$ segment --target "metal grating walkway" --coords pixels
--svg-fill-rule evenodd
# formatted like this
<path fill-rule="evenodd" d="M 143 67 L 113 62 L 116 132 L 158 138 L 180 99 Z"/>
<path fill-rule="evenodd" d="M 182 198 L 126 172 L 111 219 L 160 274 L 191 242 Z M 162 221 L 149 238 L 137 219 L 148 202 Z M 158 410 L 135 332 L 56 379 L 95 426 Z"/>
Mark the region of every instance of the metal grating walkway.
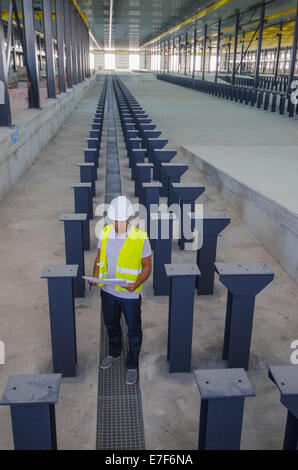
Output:
<path fill-rule="evenodd" d="M 98 402 L 97 443 L 97 450 L 145 450 L 145 442 L 141 395 L 139 384 L 127 386 L 125 382 L 126 372 L 125 358 L 128 349 L 127 332 L 126 324 L 122 316 L 121 322 L 123 351 L 120 359 L 114 363 L 110 369 L 103 371 L 99 369 Z M 116 117 L 117 109 L 111 80 L 109 78 L 107 92 L 107 138 L 105 202 L 109 203 L 112 199 L 121 193 L 121 184 L 119 158 L 117 144 Z M 100 348 L 100 360 L 108 354 L 108 339 L 103 320 L 101 315 Z"/>

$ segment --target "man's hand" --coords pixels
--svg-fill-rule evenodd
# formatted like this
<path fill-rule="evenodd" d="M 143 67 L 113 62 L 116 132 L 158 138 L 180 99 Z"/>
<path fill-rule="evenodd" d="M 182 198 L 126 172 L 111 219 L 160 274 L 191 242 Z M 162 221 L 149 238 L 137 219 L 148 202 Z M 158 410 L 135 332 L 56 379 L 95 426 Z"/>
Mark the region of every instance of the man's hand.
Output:
<path fill-rule="evenodd" d="M 139 284 L 136 282 L 128 284 L 125 288 L 126 290 L 132 293 L 133 292 L 139 287 Z"/>

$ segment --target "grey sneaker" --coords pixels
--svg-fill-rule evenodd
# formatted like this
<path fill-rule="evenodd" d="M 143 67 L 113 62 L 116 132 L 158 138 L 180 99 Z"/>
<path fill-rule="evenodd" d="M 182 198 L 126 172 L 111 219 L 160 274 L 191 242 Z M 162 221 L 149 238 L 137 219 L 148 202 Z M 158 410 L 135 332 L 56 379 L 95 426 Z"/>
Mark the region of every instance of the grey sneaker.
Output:
<path fill-rule="evenodd" d="M 128 369 L 127 372 L 126 379 L 126 383 L 127 385 L 131 385 L 136 384 L 138 376 L 137 369 Z"/>
<path fill-rule="evenodd" d="M 101 369 L 108 369 L 113 363 L 114 362 L 120 358 L 120 356 L 116 357 L 115 357 L 108 355 L 101 361 L 100 366 Z"/>

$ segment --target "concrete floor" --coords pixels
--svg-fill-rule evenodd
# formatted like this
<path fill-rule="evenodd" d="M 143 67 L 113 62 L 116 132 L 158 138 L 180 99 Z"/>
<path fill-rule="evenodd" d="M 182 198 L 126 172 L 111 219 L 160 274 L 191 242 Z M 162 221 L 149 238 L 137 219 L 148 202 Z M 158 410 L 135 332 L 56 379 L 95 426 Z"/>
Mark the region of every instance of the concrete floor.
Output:
<path fill-rule="evenodd" d="M 290 364 L 291 342 L 298 338 L 298 325 L 296 315 L 298 306 L 297 287 L 276 261 L 262 246 L 240 219 L 199 172 L 193 160 L 186 156 L 176 155 L 174 161 L 187 162 L 190 168 L 182 180 L 189 182 L 202 182 L 206 187 L 206 191 L 199 201 L 204 203 L 204 210 L 226 211 L 231 215 L 232 223 L 220 236 L 218 246 L 218 261 L 226 262 L 241 261 L 265 261 L 275 273 L 275 280 L 257 297 L 249 376 L 257 396 L 246 400 L 242 442 L 242 449 L 281 449 L 286 415 L 285 409 L 279 402 L 279 393 L 267 377 L 267 364 Z M 264 135 L 266 144 L 283 145 L 297 143 L 296 123 L 280 119 L 272 129 L 272 117 L 256 112 L 228 103 L 219 103 L 219 107 L 224 106 L 224 114 L 228 117 L 224 120 L 220 111 L 214 112 L 218 101 L 187 89 L 157 81 L 132 81 L 124 78 L 126 84 L 162 132 L 163 137 L 169 138 L 169 148 L 176 148 L 188 144 L 194 145 L 203 140 L 207 147 L 222 139 L 224 145 L 241 145 L 246 149 L 253 143 L 261 145 Z M 143 308 L 144 340 L 141 364 L 141 383 L 147 444 L 149 449 L 195 449 L 197 444 L 198 423 L 200 400 L 193 374 L 169 374 L 166 359 L 168 298 L 154 298 L 150 281 L 145 287 L 146 295 Z M 221 359 L 226 303 L 226 289 L 216 280 L 214 297 L 197 297 L 195 301 L 192 368 L 222 368 L 227 365 Z M 173 262 L 195 262 L 195 254 L 179 252 L 176 244 L 173 253 Z M 129 189 L 128 174 L 123 164 L 122 177 L 128 178 L 125 187 Z M 199 108 L 209 111 L 202 119 Z M 289 184 L 297 196 L 297 186 L 291 186 L 292 178 Z M 257 179 L 260 171 L 255 171 Z"/>
<path fill-rule="evenodd" d="M 8 374 L 37 373 L 52 373 L 50 332 L 48 304 L 47 281 L 39 279 L 45 265 L 65 264 L 64 235 L 63 223 L 58 221 L 61 214 L 74 212 L 73 191 L 70 187 L 72 183 L 79 181 L 79 169 L 76 164 L 83 161 L 83 152 L 101 89 L 99 81 L 78 106 L 61 129 L 0 204 L 0 253 L 2 264 L 0 275 L 1 288 L 0 297 L 1 312 L 0 325 L 0 340 L 4 341 L 6 348 L 6 364 L 0 367 L 0 394 L 2 394 Z M 94 291 L 83 299 L 75 299 L 78 352 L 78 374 L 76 379 L 63 379 L 59 402 L 56 408 L 58 443 L 60 449 L 95 449 L 96 426 L 99 336 L 99 301 L 97 295 Z M 10 424 L 10 415 L 8 407 L 0 407 L 0 449 L 12 449 L 13 445 Z M 94 230 L 95 221 L 91 221 L 90 231 L 93 251 L 85 252 L 86 269 L 89 270 L 94 260 L 96 241 Z M 100 168 L 97 186 L 97 195 L 100 200 L 104 195 L 103 175 Z"/>
<path fill-rule="evenodd" d="M 159 129 L 165 134 L 174 148 L 184 147 L 244 183 L 252 189 L 275 201 L 297 214 L 298 196 L 296 176 L 298 172 L 297 148 L 298 142 L 297 119 L 290 119 L 286 116 L 281 116 L 277 113 L 273 114 L 247 106 L 229 102 L 179 86 L 160 81 L 146 79 L 145 86 L 143 80 L 128 81 L 135 96 L 142 101 L 143 106 Z"/>
<path fill-rule="evenodd" d="M 0 205 L 1 234 L 0 239 L 0 251 L 2 263 L 0 300 L 2 315 L 0 321 L 0 340 L 5 341 L 7 352 L 6 365 L 0 367 L 0 393 L 2 393 L 8 374 L 51 372 L 51 351 L 46 280 L 39 280 L 43 267 L 49 264 L 61 264 L 65 263 L 63 225 L 58 221 L 60 213 L 73 211 L 73 194 L 69 186 L 80 178 L 76 163 L 83 160 L 82 151 L 102 85 L 97 84 L 77 108 L 64 127 L 49 144 L 32 167 L 24 174 Z M 249 376 L 257 396 L 246 400 L 242 444 L 242 449 L 279 449 L 282 445 L 286 413 L 279 401 L 279 393 L 267 377 L 266 364 L 290 364 L 291 341 L 298 339 L 297 310 L 297 287 L 222 199 L 214 188 L 207 183 L 191 160 L 183 156 L 183 161 L 188 161 L 191 170 L 184 177 L 184 181 L 199 181 L 206 184 L 206 191 L 201 200 L 209 210 L 226 210 L 233 220 L 218 241 L 218 261 L 266 261 L 276 274 L 275 280 L 257 297 Z M 153 297 L 152 278 L 145 285 L 143 312 L 144 341 L 140 361 L 140 375 L 147 449 L 196 449 L 197 437 L 200 400 L 193 374 L 169 374 L 166 358 L 168 297 Z M 76 308 L 79 370 L 77 378 L 64 380 L 57 409 L 58 444 L 60 449 L 95 449 L 96 410 L 99 338 L 99 293 L 93 289 L 92 293 L 86 292 L 86 299 L 76 299 Z M 199 111 L 194 111 L 194 98 L 190 96 L 182 102 L 180 92 L 189 91 L 150 80 L 146 73 L 146 85 L 141 78 L 126 83 L 169 140 L 169 147 L 198 143 L 202 122 Z M 225 313 L 226 291 L 217 279 L 213 297 L 195 298 L 192 368 L 223 368 L 227 365 L 221 360 Z M 2 406 L 0 424 L 0 449 L 12 449 L 9 409 Z M 133 200 L 133 186 L 123 146 L 123 142 L 119 141 L 122 187 Z M 101 159 L 94 207 L 104 199 L 104 160 Z M 96 220 L 91 222 L 92 250 L 85 253 L 86 273 L 91 272 L 96 249 L 94 230 Z M 173 253 L 173 262 L 195 262 L 195 253 L 181 253 L 175 243 Z M 220 133 L 228 142 L 233 142 L 234 129 L 226 121 L 224 134 Z M 208 135 L 212 140 L 212 133 L 206 131 L 205 138 L 208 145 Z M 198 94 L 197 102 L 208 98 Z M 245 123 L 241 121 L 240 126 L 245 133 Z M 247 139 L 253 142 L 254 136 L 250 134 Z M 268 125 L 264 116 L 264 129 Z M 242 140 L 237 137 L 236 141 L 240 145 Z M 182 161 L 181 154 L 175 160 Z"/>

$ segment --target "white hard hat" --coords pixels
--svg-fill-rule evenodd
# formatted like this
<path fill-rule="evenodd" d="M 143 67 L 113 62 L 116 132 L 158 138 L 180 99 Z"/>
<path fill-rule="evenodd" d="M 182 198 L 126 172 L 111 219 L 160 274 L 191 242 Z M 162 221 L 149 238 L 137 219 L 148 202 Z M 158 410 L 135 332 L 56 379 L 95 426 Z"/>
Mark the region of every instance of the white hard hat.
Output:
<path fill-rule="evenodd" d="M 133 214 L 133 210 L 131 202 L 126 196 L 118 196 L 111 201 L 108 211 L 108 217 L 110 220 L 117 221 L 127 221 Z"/>

